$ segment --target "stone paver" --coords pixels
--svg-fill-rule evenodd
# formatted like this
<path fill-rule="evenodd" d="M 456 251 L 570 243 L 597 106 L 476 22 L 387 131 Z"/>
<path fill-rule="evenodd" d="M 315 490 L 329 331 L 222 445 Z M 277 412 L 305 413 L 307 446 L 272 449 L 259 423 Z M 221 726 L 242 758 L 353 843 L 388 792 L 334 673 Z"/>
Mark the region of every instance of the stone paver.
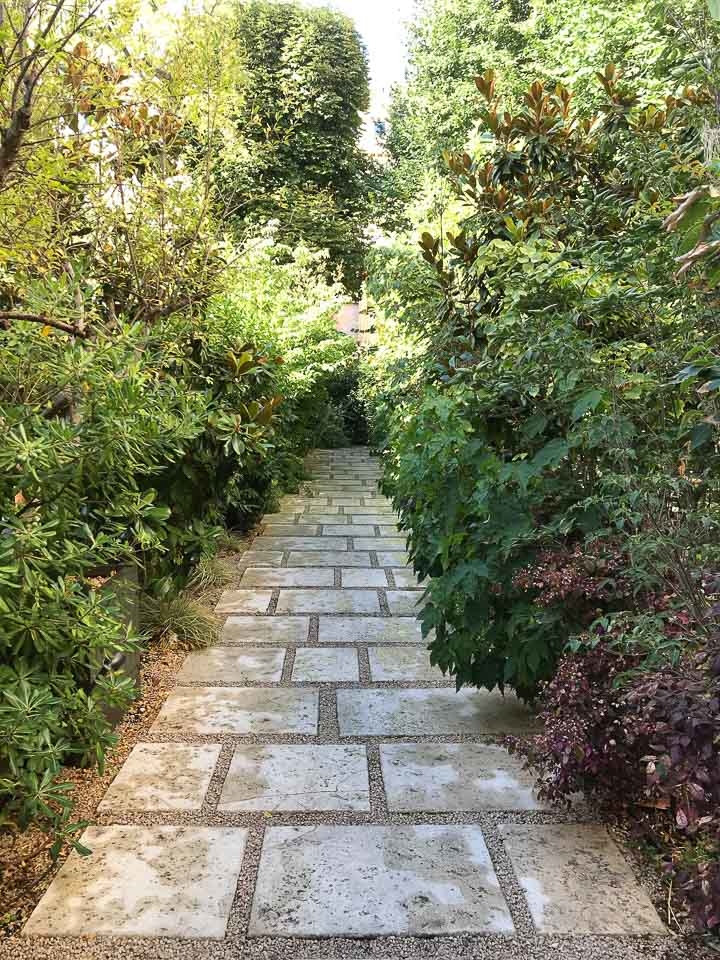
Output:
<path fill-rule="evenodd" d="M 369 647 L 368 654 L 372 681 L 434 681 L 441 682 L 447 679 L 438 667 L 431 666 L 429 652 L 423 647 L 412 648 L 395 646 L 381 647 Z"/>
<path fill-rule="evenodd" d="M 315 734 L 317 730 L 318 706 L 318 692 L 309 689 L 212 687 L 184 688 L 178 687 L 169 695 L 152 728 L 153 733 L 178 735 L 261 734 Z"/>
<path fill-rule="evenodd" d="M 209 649 L 193 652 L 188 655 L 178 676 L 178 683 L 211 683 L 278 682 L 281 677 L 285 655 L 285 649 L 259 648 L 243 648 L 217 646 Z"/>
<path fill-rule="evenodd" d="M 574 934 L 662 934 L 666 931 L 648 897 L 636 882 L 627 863 L 604 827 L 590 824 L 504 824 L 499 828 L 524 893 L 536 927 L 540 933 Z"/>
<path fill-rule="evenodd" d="M 360 567 L 371 567 L 370 553 L 354 551 L 343 553 L 334 549 L 323 552 L 315 551 L 292 551 L 289 556 L 288 567 L 312 566 L 347 567 L 351 566 Z"/>
<path fill-rule="evenodd" d="M 348 647 L 309 647 L 297 649 L 292 674 L 292 680 L 296 682 L 352 682 L 359 680 L 359 669 L 357 655 L 357 651 Z"/>
<path fill-rule="evenodd" d="M 133 749 L 99 805 L 100 811 L 144 810 L 149 811 L 200 810 L 216 764 L 220 754 L 220 746 L 207 744 L 162 743 L 138 743 Z"/>
<path fill-rule="evenodd" d="M 163 826 L 157 827 L 108 826 L 87 828 L 80 840 L 93 852 L 88 858 L 72 853 L 40 902 L 25 928 L 24 935 L 83 936 L 109 934 L 120 936 L 222 938 L 225 932 L 246 842 L 247 830 L 242 828 Z"/>
<path fill-rule="evenodd" d="M 413 618 L 347 617 L 321 617 L 319 624 L 319 643 L 423 643 L 419 621 Z"/>
<path fill-rule="evenodd" d="M 405 615 L 417 615 L 420 609 L 418 605 L 421 601 L 422 597 L 422 592 L 417 590 L 388 590 L 386 595 L 388 604 L 391 614 L 400 616 Z"/>
<path fill-rule="evenodd" d="M 275 616 L 271 618 L 246 616 L 231 616 L 226 621 L 221 632 L 221 643 L 226 644 L 251 644 L 256 643 L 301 644 L 307 641 L 310 623 L 309 617 L 281 617 Z"/>
<path fill-rule="evenodd" d="M 530 714 L 516 698 L 483 691 L 463 690 L 457 693 L 452 689 L 424 689 L 339 690 L 337 694 L 340 734 L 346 736 L 414 736 L 420 728 L 425 735 L 441 735 L 468 734 L 483 735 L 525 731 L 530 725 Z"/>
<path fill-rule="evenodd" d="M 327 530 L 323 525 L 322 535 L 324 537 L 337 535 L 350 536 L 371 536 L 375 534 L 375 530 L 373 525 L 347 524 L 341 525 L 328 525 Z"/>
<path fill-rule="evenodd" d="M 251 936 L 336 936 L 429 935 L 471 933 L 512 933 L 512 921 L 498 882 L 479 826 L 334 826 L 270 827 L 266 832 L 250 924 Z"/>
<path fill-rule="evenodd" d="M 251 567 L 246 569 L 242 577 L 242 583 L 250 586 L 273 587 L 334 587 L 334 574 L 331 568 L 307 568 L 303 569 L 289 568 L 274 568 L 268 569 Z"/>
<path fill-rule="evenodd" d="M 253 550 L 259 552 L 267 550 L 298 551 L 323 551 L 327 550 L 344 551 L 348 550 L 346 537 L 311 537 L 291 536 L 285 537 L 263 536 L 253 542 Z"/>
<path fill-rule="evenodd" d="M 413 570 L 406 567 L 392 570 L 397 588 L 404 589 L 419 588 L 422 586 Z"/>
<path fill-rule="evenodd" d="M 395 743 L 380 745 L 381 763 L 389 810 L 400 812 L 429 811 L 535 810 L 544 808 L 533 793 L 534 777 L 523 769 L 523 764 L 500 746 L 492 744 L 458 743 L 439 744 L 435 743 Z"/>
<path fill-rule="evenodd" d="M 87 938 L 67 943 L 69 956 L 92 955 L 96 936 L 147 937 L 123 949 L 107 947 L 118 960 L 155 956 L 177 960 L 247 956 L 249 960 L 307 955 L 450 960 L 461 957 L 509 956 L 582 960 L 626 956 L 624 939 L 616 949 L 594 939 L 595 935 L 636 937 L 632 960 L 647 956 L 648 935 L 666 932 L 653 906 L 604 828 L 578 821 L 577 807 L 548 816 L 534 793 L 532 775 L 500 745 L 505 734 L 531 731 L 534 716 L 514 695 L 455 688 L 453 679 L 432 666 L 419 618 L 424 592 L 411 568 L 392 502 L 378 491 L 378 462 L 362 449 L 315 452 L 306 465 L 315 477 L 263 518 L 264 528 L 238 560 L 239 585 L 225 591 L 215 609 L 224 620 L 218 645 L 189 653 L 144 743 L 137 743 L 98 808 L 103 820 L 137 825 L 90 826 L 81 839 L 94 851 L 85 859 L 73 853 L 52 882 L 24 933 Z M 358 944 L 357 950 L 299 942 L 330 937 L 381 938 L 379 945 Z M 61 954 L 29 943 L 33 958 Z M 202 938 L 225 938 L 221 945 L 202 945 Z M 382 942 L 388 936 L 423 938 Z"/>
<path fill-rule="evenodd" d="M 240 613 L 265 613 L 270 602 L 271 592 L 267 591 L 244 589 L 224 591 L 218 603 L 215 608 L 215 612 L 219 614 Z"/>
<path fill-rule="evenodd" d="M 354 548 L 358 550 L 377 551 L 403 551 L 407 545 L 404 537 L 354 537 Z"/>
<path fill-rule="evenodd" d="M 341 571 L 342 584 L 343 588 L 370 587 L 386 588 L 389 584 L 384 569 L 369 569 L 357 568 L 359 569 L 348 568 Z"/>
<path fill-rule="evenodd" d="M 239 746 L 235 750 L 219 802 L 219 810 L 231 812 L 252 811 L 321 811 L 344 810 L 368 811 L 370 807 L 366 751 L 362 745 L 291 745 Z"/>
<path fill-rule="evenodd" d="M 392 551 L 380 550 L 376 554 L 379 567 L 400 568 L 407 565 L 409 561 L 408 555 L 404 550 L 400 551 Z"/>
<path fill-rule="evenodd" d="M 274 567 L 280 567 L 284 557 L 283 551 L 261 551 L 253 550 L 252 547 L 243 555 L 243 559 L 252 559 L 253 566 Z"/>
<path fill-rule="evenodd" d="M 321 614 L 340 613 L 356 613 L 360 614 L 373 613 L 380 613 L 379 599 L 376 590 L 339 590 L 282 589 L 277 604 L 277 613 L 317 613 Z"/>

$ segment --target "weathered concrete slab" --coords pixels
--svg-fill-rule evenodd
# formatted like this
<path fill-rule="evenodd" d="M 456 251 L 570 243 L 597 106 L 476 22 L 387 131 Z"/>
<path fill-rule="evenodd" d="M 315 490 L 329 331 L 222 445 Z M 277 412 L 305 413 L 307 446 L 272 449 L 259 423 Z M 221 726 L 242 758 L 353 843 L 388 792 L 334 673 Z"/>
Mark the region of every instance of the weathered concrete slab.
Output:
<path fill-rule="evenodd" d="M 362 502 L 362 498 L 357 496 L 339 496 L 332 499 L 333 506 L 342 506 L 345 508 L 345 512 L 350 512 L 346 509 L 349 507 L 359 507 Z"/>
<path fill-rule="evenodd" d="M 221 643 L 228 644 L 274 643 L 289 645 L 302 644 L 307 642 L 310 622 L 309 617 L 275 617 L 231 616 L 226 620 L 221 633 Z"/>
<path fill-rule="evenodd" d="M 543 934 L 645 935 L 667 933 L 648 896 L 634 878 L 626 861 L 604 827 L 590 824 L 505 824 L 498 827 L 525 895 L 536 929 Z"/>
<path fill-rule="evenodd" d="M 417 615 L 421 607 L 422 591 L 414 590 L 388 590 L 386 594 L 388 605 L 391 612 L 394 616 L 401 615 Z"/>
<path fill-rule="evenodd" d="M 269 523 L 264 526 L 263 535 L 272 536 L 290 537 L 303 536 L 318 536 L 320 533 L 320 523 L 315 524 L 287 522 L 281 523 Z"/>
<path fill-rule="evenodd" d="M 323 537 L 340 535 L 345 536 L 371 536 L 375 534 L 374 526 L 370 525 L 361 525 L 345 524 L 343 525 L 328 525 L 326 530 L 323 526 L 322 535 Z"/>
<path fill-rule="evenodd" d="M 225 812 L 260 811 L 321 811 L 344 810 L 367 811 L 370 807 L 366 751 L 363 745 L 292 745 L 240 746 L 236 748 L 221 794 L 219 810 Z"/>
<path fill-rule="evenodd" d="M 319 643 L 423 643 L 419 621 L 413 618 L 350 617 L 321 617 L 319 623 Z"/>
<path fill-rule="evenodd" d="M 326 550 L 341 551 L 347 551 L 347 541 L 345 537 L 277 537 L 264 535 L 255 540 L 252 548 L 258 551 L 268 550 L 297 551 L 322 551 Z"/>
<path fill-rule="evenodd" d="M 302 514 L 304 516 L 309 517 L 317 515 L 330 515 L 341 516 L 339 506 L 334 503 L 325 505 L 317 505 L 313 503 L 308 503 L 305 507 Z"/>
<path fill-rule="evenodd" d="M 366 513 L 360 512 L 358 508 L 354 508 L 353 512 L 345 511 L 354 524 L 358 524 L 385 525 L 389 523 L 393 514 L 385 513 L 372 513 L 369 507 Z M 397 530 L 394 534 L 397 535 Z"/>
<path fill-rule="evenodd" d="M 426 735 L 440 735 L 469 734 L 484 735 L 517 732 L 530 727 L 530 714 L 516 698 L 478 690 L 462 690 L 457 693 L 452 689 L 440 688 L 423 689 L 337 690 L 339 732 L 344 736 L 399 736 L 414 735 L 421 731 Z"/>
<path fill-rule="evenodd" d="M 178 687 L 169 696 L 152 727 L 153 733 L 185 736 L 234 734 L 238 735 L 261 734 L 316 734 L 318 719 L 318 691 L 305 688 L 260 688 L 214 687 L 210 688 Z"/>
<path fill-rule="evenodd" d="M 269 828 L 266 832 L 249 929 L 251 936 L 344 937 L 369 937 L 396 935 L 419 936 L 470 933 L 512 933 L 513 925 L 490 860 L 481 830 L 477 826 L 432 825 L 410 826 L 313 826 Z"/>
<path fill-rule="evenodd" d="M 316 551 L 294 551 L 289 554 L 288 567 L 313 566 L 346 567 L 350 566 L 361 567 L 371 567 L 370 556 L 368 552 L 348 551 L 343 553 L 333 549 L 322 552 Z"/>
<path fill-rule="evenodd" d="M 376 555 L 379 567 L 400 568 L 409 564 L 408 554 L 404 551 L 378 551 Z"/>
<path fill-rule="evenodd" d="M 369 655 L 371 678 L 375 681 L 442 681 L 446 679 L 439 668 L 431 666 L 429 652 L 423 647 L 380 646 L 369 648 Z"/>
<path fill-rule="evenodd" d="M 191 652 L 187 657 L 178 675 L 178 683 L 209 683 L 280 682 L 285 654 L 285 649 L 214 646 L 204 650 Z"/>
<path fill-rule="evenodd" d="M 422 586 L 412 568 L 402 567 L 392 570 L 396 585 L 400 589 L 406 589 L 419 588 Z"/>
<path fill-rule="evenodd" d="M 334 587 L 334 571 L 329 568 L 284 568 L 276 569 L 254 568 L 247 568 L 242 577 L 242 583 L 254 587 Z"/>
<path fill-rule="evenodd" d="M 355 649 L 347 647 L 306 647 L 297 650 L 291 679 L 296 682 L 347 682 L 359 681 L 359 671 L 357 653 Z"/>
<path fill-rule="evenodd" d="M 283 551 L 264 551 L 254 550 L 251 546 L 241 557 L 241 562 L 250 563 L 254 566 L 273 567 L 277 567 L 281 566 L 284 555 Z"/>
<path fill-rule="evenodd" d="M 200 810 L 220 753 L 220 745 L 207 744 L 159 743 L 137 743 L 98 806 L 99 811 L 155 811 Z"/>
<path fill-rule="evenodd" d="M 381 761 L 388 806 L 391 811 L 406 812 L 509 810 L 534 810 L 547 808 L 537 800 L 533 789 L 534 777 L 523 769 L 522 763 L 500 746 L 491 744 L 461 743 L 440 744 L 434 743 L 396 743 L 380 745 Z"/>
<path fill-rule="evenodd" d="M 264 591 L 245 589 L 223 591 L 214 611 L 219 614 L 234 613 L 266 613 L 271 597 L 271 590 Z"/>
<path fill-rule="evenodd" d="M 116 936 L 198 938 L 220 938 L 224 936 L 244 853 L 247 830 L 242 828 L 162 826 L 152 828 L 133 826 L 88 827 L 80 840 L 94 852 L 86 858 L 72 852 L 25 926 L 24 935 L 59 936 L 111 935 Z"/>
<path fill-rule="evenodd" d="M 402 533 L 396 523 L 391 524 L 386 522 L 385 524 L 379 524 L 379 534 L 384 537 L 387 536 L 397 536 Z"/>
<path fill-rule="evenodd" d="M 381 612 L 377 592 L 373 590 L 329 590 L 281 589 L 277 605 L 277 613 L 366 613 Z"/>
<path fill-rule="evenodd" d="M 382 588 L 387 588 L 388 584 L 387 577 L 383 569 L 368 569 L 358 568 L 356 569 L 343 569 L 341 574 L 343 588 L 371 587 Z"/>
<path fill-rule="evenodd" d="M 377 551 L 403 551 L 407 545 L 404 537 L 356 537 L 354 540 L 354 548 L 358 550 Z"/>
<path fill-rule="evenodd" d="M 328 528 L 344 527 L 348 524 L 349 520 L 347 515 L 338 512 L 334 514 L 328 514 L 326 513 L 309 515 L 313 520 L 327 528 L 329 533 L 334 532 Z M 345 535 L 343 532 L 336 535 Z"/>

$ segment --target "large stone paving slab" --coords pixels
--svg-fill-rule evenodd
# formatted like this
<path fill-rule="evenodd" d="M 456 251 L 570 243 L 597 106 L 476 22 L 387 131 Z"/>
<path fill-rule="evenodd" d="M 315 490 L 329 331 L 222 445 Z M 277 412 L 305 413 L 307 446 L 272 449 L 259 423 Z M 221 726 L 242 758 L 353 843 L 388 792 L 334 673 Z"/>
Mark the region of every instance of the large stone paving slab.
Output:
<path fill-rule="evenodd" d="M 153 733 L 190 736 L 194 735 L 313 734 L 317 733 L 318 711 L 318 691 L 305 688 L 276 688 L 198 687 L 186 688 L 178 687 L 170 694 L 152 728 Z"/>
<path fill-rule="evenodd" d="M 347 537 L 276 537 L 263 535 L 253 542 L 253 551 L 261 552 L 265 550 L 300 551 L 322 551 L 326 550 L 341 551 L 347 551 Z"/>
<path fill-rule="evenodd" d="M 423 643 L 419 621 L 413 618 L 363 617 L 343 617 L 321 617 L 319 623 L 319 643 Z"/>
<path fill-rule="evenodd" d="M 330 568 L 323 568 L 319 569 L 309 568 L 300 569 L 296 568 L 281 568 L 277 569 L 255 568 L 246 568 L 242 578 L 242 583 L 250 586 L 277 587 L 334 587 L 334 571 Z"/>
<path fill-rule="evenodd" d="M 284 557 L 283 551 L 259 551 L 249 548 L 240 558 L 243 563 L 251 562 L 253 566 L 274 567 L 280 567 Z"/>
<path fill-rule="evenodd" d="M 221 794 L 219 810 L 223 812 L 266 811 L 324 811 L 345 810 L 366 811 L 370 810 L 367 760 L 365 747 L 361 745 L 294 745 L 241 746 L 236 748 Z"/>
<path fill-rule="evenodd" d="M 25 926 L 24 935 L 61 936 L 87 936 L 98 935 L 191 938 L 220 938 L 224 936 L 244 853 L 247 829 L 237 828 L 163 826 L 150 828 L 134 826 L 89 827 L 80 839 L 93 853 L 85 858 L 73 852 L 61 869 Z"/>
<path fill-rule="evenodd" d="M 473 734 L 478 735 L 492 735 L 526 730 L 530 725 L 530 714 L 517 699 L 509 695 L 504 698 L 495 692 L 468 690 L 455 691 L 447 688 L 420 689 L 338 690 L 337 695 L 339 728 L 341 736 L 385 736 Z"/>
<path fill-rule="evenodd" d="M 261 648 L 241 648 L 216 646 L 208 649 L 189 653 L 178 676 L 178 683 L 207 683 L 280 682 L 285 655 L 285 649 Z"/>
<path fill-rule="evenodd" d="M 406 547 L 406 541 L 404 537 L 355 537 L 353 543 L 356 550 L 376 551 L 403 551 Z"/>
<path fill-rule="evenodd" d="M 370 673 L 372 681 L 434 681 L 441 682 L 447 679 L 439 668 L 431 665 L 429 652 L 425 648 L 419 647 L 412 648 L 393 646 L 384 647 L 380 646 L 369 648 Z"/>
<path fill-rule="evenodd" d="M 667 933 L 645 892 L 635 880 L 627 863 L 604 827 L 587 824 L 506 824 L 499 827 L 538 932 L 545 934 L 641 935 Z"/>
<path fill-rule="evenodd" d="M 271 598 L 271 590 L 262 590 L 239 589 L 223 592 L 215 608 L 215 612 L 219 614 L 236 613 L 255 613 L 262 614 L 266 612 Z"/>
<path fill-rule="evenodd" d="M 375 534 L 375 529 L 373 525 L 357 524 L 347 524 L 341 525 L 331 525 L 323 526 L 322 537 L 333 536 L 371 536 Z"/>
<path fill-rule="evenodd" d="M 288 567 L 315 567 L 319 566 L 332 567 L 371 567 L 370 553 L 353 551 L 343 553 L 335 550 L 329 550 L 324 552 L 310 551 L 294 551 L 289 554 Z"/>
<path fill-rule="evenodd" d="M 387 577 L 383 569 L 368 569 L 358 568 L 356 569 L 343 569 L 341 572 L 343 588 L 352 587 L 364 587 L 387 588 L 388 584 Z"/>
<path fill-rule="evenodd" d="M 340 590 L 281 589 L 277 605 L 277 613 L 316 613 L 320 614 L 339 613 L 356 613 L 360 614 L 373 613 L 380 613 L 380 605 L 376 590 Z"/>
<path fill-rule="evenodd" d="M 222 643 L 227 644 L 275 643 L 289 645 L 302 644 L 307 642 L 310 622 L 309 617 L 274 617 L 230 616 L 222 627 L 221 638 Z"/>
<path fill-rule="evenodd" d="M 220 746 L 211 744 L 154 743 L 137 743 L 98 806 L 100 811 L 143 811 L 200 810 L 220 753 Z"/>
<path fill-rule="evenodd" d="M 359 680 L 359 671 L 357 651 L 349 647 L 307 647 L 297 649 L 292 674 L 292 680 L 296 682 L 354 682 Z"/>
<path fill-rule="evenodd" d="M 408 565 L 409 561 L 407 553 L 403 551 L 383 551 L 376 552 L 379 567 L 398 568 Z"/>
<path fill-rule="evenodd" d="M 296 523 L 292 522 L 288 523 L 282 523 L 273 523 L 265 525 L 265 534 L 269 536 L 291 536 L 316 536 L 320 534 L 320 524 Z"/>
<path fill-rule="evenodd" d="M 341 937 L 416 936 L 463 934 L 513 933 L 513 925 L 479 827 L 446 825 L 340 826 L 269 827 L 265 835 L 249 930 L 251 936 Z"/>
<path fill-rule="evenodd" d="M 422 591 L 416 590 L 388 590 L 386 595 L 389 608 L 392 615 L 417 615 L 422 598 Z"/>
<path fill-rule="evenodd" d="M 392 812 L 430 812 L 500 810 L 535 810 L 544 808 L 536 798 L 533 789 L 534 779 L 516 758 L 510 756 L 503 747 L 491 744 L 459 743 L 442 744 L 432 743 L 395 743 L 380 745 L 381 762 L 388 806 Z"/>

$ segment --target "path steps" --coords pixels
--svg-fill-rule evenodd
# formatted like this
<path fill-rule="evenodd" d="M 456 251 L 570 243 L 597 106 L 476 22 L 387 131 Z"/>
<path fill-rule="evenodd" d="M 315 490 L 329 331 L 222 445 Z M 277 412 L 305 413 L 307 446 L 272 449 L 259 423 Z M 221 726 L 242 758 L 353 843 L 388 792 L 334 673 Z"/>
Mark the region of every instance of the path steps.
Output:
<path fill-rule="evenodd" d="M 93 852 L 89 858 L 71 854 L 26 925 L 24 937 L 110 937 L 177 938 L 193 953 L 192 942 L 212 938 L 235 945 L 233 955 L 250 955 L 257 945 L 292 937 L 298 950 L 307 938 L 464 937 L 468 957 L 477 938 L 560 937 L 664 935 L 666 931 L 625 857 L 604 829 L 578 811 L 563 814 L 546 809 L 534 796 L 531 778 L 499 744 L 503 734 L 531 729 L 532 716 L 513 696 L 456 690 L 430 662 L 414 611 L 422 590 L 409 567 L 390 502 L 377 491 L 378 464 L 363 448 L 315 452 L 308 462 L 314 477 L 305 495 L 285 497 L 243 559 L 241 587 L 225 593 L 216 608 L 226 617 L 219 646 L 190 654 L 147 739 L 134 748 L 82 839 Z"/>

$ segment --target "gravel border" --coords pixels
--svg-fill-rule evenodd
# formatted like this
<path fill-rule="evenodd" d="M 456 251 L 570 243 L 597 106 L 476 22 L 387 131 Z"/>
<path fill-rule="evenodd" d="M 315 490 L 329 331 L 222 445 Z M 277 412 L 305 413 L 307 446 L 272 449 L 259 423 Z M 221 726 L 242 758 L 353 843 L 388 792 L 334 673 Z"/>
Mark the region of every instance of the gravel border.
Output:
<path fill-rule="evenodd" d="M 380 743 L 499 743 L 503 737 L 491 735 L 339 737 L 336 690 L 341 689 L 428 689 L 453 687 L 452 681 L 370 681 L 369 647 L 388 646 L 417 649 L 420 644 L 336 643 L 326 645 L 357 649 L 360 682 L 324 683 L 297 683 L 290 680 L 297 648 L 327 646 L 318 642 L 319 615 L 311 614 L 308 636 L 304 644 L 271 643 L 219 644 L 241 653 L 245 647 L 283 647 L 286 651 L 281 679 L 276 683 L 252 682 L 185 683 L 181 686 L 304 687 L 319 690 L 319 719 L 317 735 L 176 736 L 153 733 L 149 728 L 171 689 L 184 654 L 160 649 L 148 651 L 145 670 L 154 671 L 152 683 L 144 678 L 143 698 L 117 730 L 121 740 L 103 778 L 90 771 L 77 771 L 82 815 L 89 816 L 134 744 L 141 740 L 152 742 L 220 743 L 221 750 L 200 812 L 151 812 L 105 811 L 92 817 L 97 824 L 238 826 L 248 828 L 247 845 L 224 940 L 103 937 L 25 939 L 14 935 L 0 942 L 0 960 L 64 960 L 81 956 L 90 960 L 227 960 L 241 956 L 246 960 L 452 960 L 487 960 L 681 960 L 717 957 L 716 951 L 705 947 L 700 937 L 689 934 L 663 937 L 591 936 L 549 936 L 536 934 L 524 896 L 496 826 L 502 823 L 597 823 L 599 813 L 583 802 L 571 810 L 451 812 L 447 813 L 392 813 L 388 810 L 380 762 Z M 475 824 L 480 826 L 517 931 L 514 936 L 385 937 L 376 939 L 251 938 L 246 933 L 264 833 L 268 825 L 363 824 Z M 360 743 L 367 747 L 371 811 L 220 813 L 218 804 L 235 745 L 264 743 Z M 666 892 L 653 868 L 625 843 L 623 831 L 610 828 L 635 876 L 661 912 Z M 315 489 L 331 488 L 335 471 L 343 488 L 336 496 L 342 498 L 358 494 L 339 479 L 346 469 L 328 470 L 327 463 L 350 464 L 352 457 L 320 454 L 312 462 L 328 476 L 315 479 Z M 337 614 L 341 616 L 390 617 L 386 591 L 395 589 L 392 568 L 386 568 L 388 588 L 376 588 L 381 610 L 376 614 Z M 232 585 L 240 588 L 243 570 L 257 561 L 257 554 L 240 556 Z M 273 616 L 281 588 L 273 588 L 267 612 L 255 616 Z M 359 487 L 363 501 L 373 480 L 364 478 Z M 341 567 L 334 567 L 335 589 L 341 585 Z M 370 552 L 370 567 L 379 567 L 376 551 Z M 51 880 L 49 876 L 32 900 L 36 902 Z M 289 551 L 284 551 L 280 566 L 288 567 Z M 327 497 L 328 511 L 333 510 L 331 496 Z M 362 506 L 344 508 L 359 513 Z M 207 595 L 216 601 L 219 590 Z"/>

